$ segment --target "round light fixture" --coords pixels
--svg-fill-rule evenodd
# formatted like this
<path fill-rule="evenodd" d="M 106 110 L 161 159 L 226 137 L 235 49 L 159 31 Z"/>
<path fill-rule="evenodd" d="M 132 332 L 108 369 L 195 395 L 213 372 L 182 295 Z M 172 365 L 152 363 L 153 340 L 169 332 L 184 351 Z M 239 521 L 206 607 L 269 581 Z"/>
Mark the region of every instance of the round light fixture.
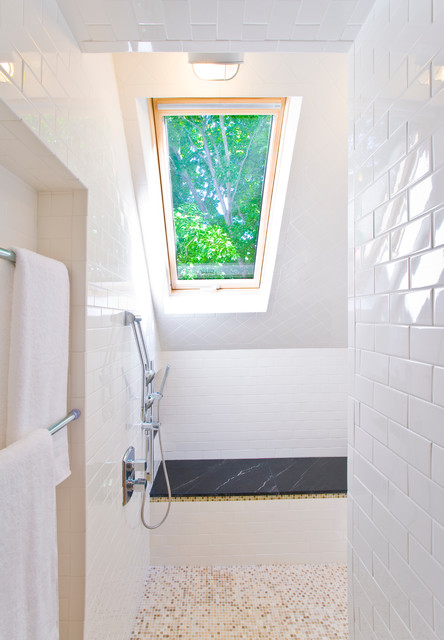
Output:
<path fill-rule="evenodd" d="M 188 58 L 189 63 L 192 64 L 193 71 L 197 78 L 208 81 L 225 81 L 230 80 L 235 77 L 239 70 L 239 66 L 243 61 L 243 55 L 235 53 L 189 53 Z"/>
<path fill-rule="evenodd" d="M 14 74 L 14 64 L 10 62 L 0 62 L 0 82 L 6 82 L 10 81 L 10 79 Z"/>

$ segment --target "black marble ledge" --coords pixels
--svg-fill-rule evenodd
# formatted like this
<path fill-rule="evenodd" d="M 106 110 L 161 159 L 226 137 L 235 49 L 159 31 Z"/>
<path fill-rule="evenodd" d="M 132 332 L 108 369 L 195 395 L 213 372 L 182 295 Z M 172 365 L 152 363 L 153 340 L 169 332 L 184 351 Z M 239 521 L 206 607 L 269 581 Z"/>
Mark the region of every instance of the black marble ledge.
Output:
<path fill-rule="evenodd" d="M 347 489 L 347 457 L 312 457 L 306 458 L 233 459 L 207 460 L 170 460 L 166 462 L 173 497 L 191 497 L 247 495 L 275 495 L 317 493 L 345 493 Z M 167 489 L 162 465 L 160 465 L 150 495 L 154 497 L 167 497 Z"/>

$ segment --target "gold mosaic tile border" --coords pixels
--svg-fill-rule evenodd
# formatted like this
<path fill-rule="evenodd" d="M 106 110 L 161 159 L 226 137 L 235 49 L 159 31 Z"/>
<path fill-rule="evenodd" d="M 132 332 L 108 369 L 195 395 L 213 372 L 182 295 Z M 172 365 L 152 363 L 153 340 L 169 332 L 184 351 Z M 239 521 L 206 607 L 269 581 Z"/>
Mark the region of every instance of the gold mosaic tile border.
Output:
<path fill-rule="evenodd" d="M 297 494 L 284 494 L 252 495 L 240 496 L 236 495 L 230 496 L 178 496 L 172 497 L 172 502 L 212 502 L 264 500 L 284 500 L 315 499 L 346 498 L 348 493 L 319 493 Z M 168 497 L 151 497 L 150 502 L 168 502 Z"/>

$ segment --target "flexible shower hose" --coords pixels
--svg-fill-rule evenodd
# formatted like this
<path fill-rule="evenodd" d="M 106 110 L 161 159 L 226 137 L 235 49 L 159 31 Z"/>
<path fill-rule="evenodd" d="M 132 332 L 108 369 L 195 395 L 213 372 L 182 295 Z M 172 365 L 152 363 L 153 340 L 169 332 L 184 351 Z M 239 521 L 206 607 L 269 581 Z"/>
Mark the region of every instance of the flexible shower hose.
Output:
<path fill-rule="evenodd" d="M 143 494 L 141 510 L 141 520 L 144 527 L 150 530 L 156 529 L 162 525 L 165 521 L 169 513 L 172 499 L 169 479 L 167 471 L 160 430 L 159 428 L 157 432 L 158 433 L 160 450 L 161 454 L 161 459 L 167 486 L 168 496 L 168 504 L 166 512 L 162 519 L 156 524 L 151 525 L 146 522 L 145 517 L 145 505 L 147 496 L 146 487 Z M 148 459 L 148 438 L 146 438 L 146 454 L 145 459 Z"/>

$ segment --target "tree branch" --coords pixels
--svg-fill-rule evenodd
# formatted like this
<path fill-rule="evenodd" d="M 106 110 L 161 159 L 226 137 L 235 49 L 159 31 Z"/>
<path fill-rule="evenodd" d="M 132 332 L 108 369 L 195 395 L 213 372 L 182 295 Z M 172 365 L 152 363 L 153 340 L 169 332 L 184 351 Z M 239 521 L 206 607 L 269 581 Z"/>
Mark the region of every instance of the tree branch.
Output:
<path fill-rule="evenodd" d="M 249 154 L 251 146 L 256 135 L 259 129 L 260 125 L 258 125 L 253 133 L 250 138 L 249 144 L 246 151 L 245 155 L 240 165 L 238 176 L 233 192 L 232 197 L 233 201 L 234 200 L 240 181 L 242 173 L 243 168 L 245 164 Z"/>
<path fill-rule="evenodd" d="M 205 216 L 209 214 L 207 207 L 205 203 L 201 198 L 194 185 L 186 169 L 182 168 L 180 173 L 180 177 L 184 179 L 184 180 L 188 186 L 199 209 Z M 170 146 L 170 154 L 174 155 L 178 161 L 181 166 L 182 164 L 182 158 L 180 153 L 178 149 L 174 147 Z"/>
<path fill-rule="evenodd" d="M 232 218 L 231 211 L 227 210 L 226 204 L 220 189 L 219 183 L 217 179 L 209 148 L 208 143 L 207 137 L 204 125 L 201 125 L 200 130 L 201 128 L 202 137 L 205 151 L 204 155 L 200 154 L 202 158 L 207 165 L 211 175 L 214 182 L 215 189 L 219 199 L 226 224 L 231 226 L 232 222 Z"/>

